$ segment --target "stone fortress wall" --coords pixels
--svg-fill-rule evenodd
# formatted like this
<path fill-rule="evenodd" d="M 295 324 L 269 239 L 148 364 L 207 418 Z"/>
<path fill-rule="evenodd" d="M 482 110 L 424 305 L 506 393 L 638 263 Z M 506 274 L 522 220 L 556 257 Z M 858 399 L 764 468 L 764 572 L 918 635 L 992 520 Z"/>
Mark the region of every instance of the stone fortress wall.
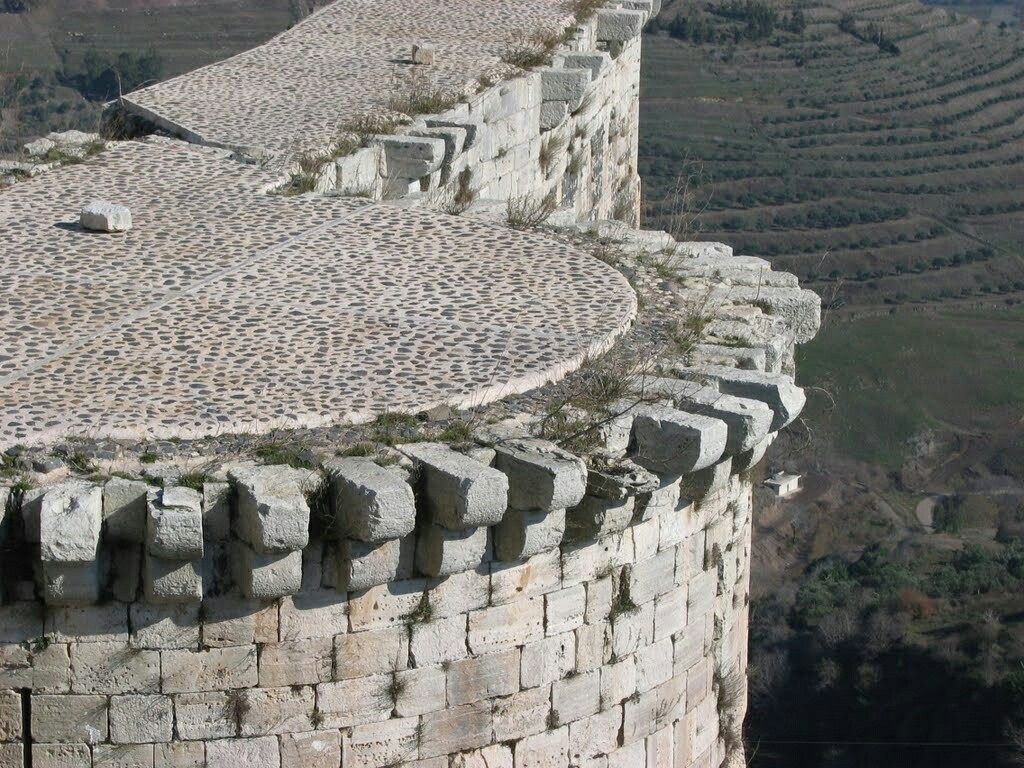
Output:
<path fill-rule="evenodd" d="M 397 446 L 397 463 L 362 457 L 334 458 L 315 471 L 237 461 L 195 489 L 124 479 L 72 478 L 34 488 L 0 488 L 0 768 L 235 768 L 240 764 L 263 768 L 705 768 L 742 765 L 752 503 L 751 474 L 777 433 L 798 416 L 805 398 L 794 382 L 793 350 L 817 331 L 819 302 L 791 277 L 718 244 L 676 243 L 671 237 L 605 221 L 614 216 L 636 224 L 639 186 L 636 163 L 639 34 L 652 3 L 636 0 L 600 11 L 548 69 L 490 87 L 453 113 L 417 122 L 330 166 L 321 188 L 363 193 L 366 167 L 401 206 L 429 206 L 468 169 L 482 203 L 553 193 L 572 230 L 615 243 L 626 253 L 670 255 L 683 300 L 718 307 L 704 337 L 684 358 L 665 358 L 643 384 L 650 396 L 600 425 L 594 447 L 580 457 L 530 435 L 520 422 L 478 427 L 473 444 L 415 443 Z M 566 147 L 552 168 L 539 171 L 541 147 L 561 135 Z M 142 95 L 138 109 L 173 134 L 176 121 Z M 177 133 L 200 143 L 232 144 L 205 138 L 196 129 Z"/>

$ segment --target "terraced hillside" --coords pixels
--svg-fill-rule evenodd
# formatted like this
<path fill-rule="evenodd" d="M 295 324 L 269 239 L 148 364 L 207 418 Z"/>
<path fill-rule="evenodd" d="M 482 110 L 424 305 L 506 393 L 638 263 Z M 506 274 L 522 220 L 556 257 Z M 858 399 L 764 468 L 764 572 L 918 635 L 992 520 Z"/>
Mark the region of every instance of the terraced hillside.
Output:
<path fill-rule="evenodd" d="M 912 2 L 869 0 L 821 0 L 803 6 L 804 27 L 800 32 L 781 29 L 789 13 L 784 7 L 774 28 L 758 37 L 736 6 L 681 0 L 665 9 L 660 21 L 667 30 L 678 16 L 688 20 L 688 40 L 660 32 L 647 39 L 641 172 L 647 183 L 648 223 L 668 226 L 679 220 L 678 178 L 690 179 L 684 203 L 703 239 L 722 239 L 751 254 L 767 256 L 839 305 L 858 306 L 1015 296 L 1024 289 L 1024 200 L 1019 191 L 1024 181 L 1024 40 L 1018 32 Z"/>

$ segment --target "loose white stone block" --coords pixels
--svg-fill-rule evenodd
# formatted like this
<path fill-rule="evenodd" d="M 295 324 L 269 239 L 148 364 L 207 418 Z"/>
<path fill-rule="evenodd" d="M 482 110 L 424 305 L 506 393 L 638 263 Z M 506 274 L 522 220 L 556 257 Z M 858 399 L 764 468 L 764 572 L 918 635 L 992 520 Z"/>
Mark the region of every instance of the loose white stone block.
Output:
<path fill-rule="evenodd" d="M 236 527 L 238 535 L 260 554 L 284 553 L 302 549 L 308 544 L 310 513 L 306 495 L 315 489 L 320 480 L 316 472 L 284 466 L 265 466 L 233 470 L 228 474 L 237 489 L 238 499 Z"/>
<path fill-rule="evenodd" d="M 415 499 L 411 487 L 395 472 L 378 465 L 368 458 L 340 458 L 329 462 L 324 466 L 329 475 L 333 497 L 336 535 L 371 543 L 378 543 L 407 536 L 415 527 Z"/>
<path fill-rule="evenodd" d="M 508 505 L 509 483 L 505 474 L 440 444 L 420 443 L 402 446 L 401 450 L 416 462 L 422 473 L 422 491 L 425 495 L 426 506 L 435 523 L 454 530 L 466 529 L 497 524 L 502 518 Z"/>
<path fill-rule="evenodd" d="M 84 205 L 80 212 L 80 226 L 86 230 L 111 233 L 118 232 L 126 232 L 132 228 L 132 218 L 130 209 L 126 206 L 113 204 L 108 202 L 96 201 Z"/>
<path fill-rule="evenodd" d="M 412 60 L 414 64 L 421 65 L 434 65 L 436 49 L 434 45 L 423 43 L 412 45 Z"/>

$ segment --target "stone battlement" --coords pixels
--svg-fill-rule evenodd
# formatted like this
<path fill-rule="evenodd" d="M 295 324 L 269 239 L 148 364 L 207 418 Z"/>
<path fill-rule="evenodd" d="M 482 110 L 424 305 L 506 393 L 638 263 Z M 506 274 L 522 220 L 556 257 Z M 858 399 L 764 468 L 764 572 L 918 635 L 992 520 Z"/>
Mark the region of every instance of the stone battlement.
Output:
<path fill-rule="evenodd" d="M 148 137 L 100 143 L 78 135 L 49 139 L 85 161 L 64 167 L 18 166 L 19 182 L 0 193 L 0 212 L 8 226 L 0 338 L 0 440 L 10 481 L 0 482 L 0 768 L 504 768 L 704 768 L 742 765 L 753 473 L 777 434 L 799 416 L 805 396 L 795 382 L 794 349 L 818 331 L 821 301 L 790 276 L 721 244 L 678 242 L 666 233 L 640 231 L 637 165 L 640 31 L 657 4 L 647 0 L 596 4 L 340 0 L 258 49 L 127 96 L 112 115 Z M 317 436 L 314 458 L 288 463 L 236 446 L 233 436 L 282 430 Z M 453 430 L 373 435 L 375 419 L 455 407 L 472 413 Z M 108 445 L 105 475 L 43 459 L 48 446 L 78 437 Z M 198 476 L 151 468 L 160 439 L 205 469 Z M 79 210 L 97 200 L 124 221 L 79 227 Z M 396 114 L 394 94 L 436 112 Z M 541 46 L 514 67 L 511 48 Z M 337 440 L 340 431 L 361 429 L 367 441 Z"/>

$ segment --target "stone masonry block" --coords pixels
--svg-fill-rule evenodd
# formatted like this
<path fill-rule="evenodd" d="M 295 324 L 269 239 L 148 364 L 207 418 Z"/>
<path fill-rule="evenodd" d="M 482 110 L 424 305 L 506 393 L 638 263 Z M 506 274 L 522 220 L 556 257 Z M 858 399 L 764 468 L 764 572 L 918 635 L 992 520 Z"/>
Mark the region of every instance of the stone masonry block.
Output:
<path fill-rule="evenodd" d="M 215 691 L 198 693 L 185 693 L 174 696 L 175 725 L 179 738 L 189 740 L 204 740 L 234 737 L 238 732 L 239 700 L 229 692 Z"/>
<path fill-rule="evenodd" d="M 189 488 L 172 487 L 163 489 L 156 499 L 149 501 L 147 520 L 147 549 L 154 557 L 174 560 L 195 560 L 203 557 L 203 535 L 202 498 L 199 493 Z"/>
<path fill-rule="evenodd" d="M 423 593 L 427 586 L 426 580 L 418 579 L 410 580 L 393 582 L 349 595 L 349 605 L 350 627 L 352 631 L 360 631 L 385 627 L 406 623 L 423 602 Z"/>
<path fill-rule="evenodd" d="M 338 548 L 334 571 L 334 587 L 339 591 L 356 591 L 411 577 L 414 571 L 415 549 L 415 539 L 412 535 L 399 539 L 394 539 L 378 544 L 368 544 L 357 540 L 347 539 L 341 542 Z"/>
<path fill-rule="evenodd" d="M 244 542 L 235 542 L 232 550 L 235 579 L 243 595 L 248 598 L 263 600 L 278 598 L 297 593 L 302 587 L 302 549 L 283 554 L 260 554 Z"/>
<path fill-rule="evenodd" d="M 279 637 L 281 641 L 293 641 L 311 638 L 330 637 L 347 632 L 348 622 L 348 605 L 341 595 L 332 590 L 316 590 L 302 592 L 281 599 L 279 613 Z"/>
<path fill-rule="evenodd" d="M 314 684 L 331 680 L 333 668 L 333 637 L 325 637 L 291 642 L 269 643 L 261 646 L 259 656 L 259 686 L 264 687 L 278 687 L 289 685 Z"/>
<path fill-rule="evenodd" d="M 609 53 L 601 51 L 588 51 L 586 52 L 572 52 L 556 57 L 555 63 L 565 68 L 586 68 L 591 70 L 592 79 L 596 81 L 600 74 L 613 63 Z"/>
<path fill-rule="evenodd" d="M 587 495 L 583 498 L 579 505 L 567 510 L 566 525 L 566 537 L 571 541 L 586 542 L 625 530 L 633 518 L 636 503 L 634 498 L 614 499 L 601 498 Z"/>
<path fill-rule="evenodd" d="M 508 505 L 509 485 L 505 474 L 440 444 L 420 443 L 402 446 L 402 451 L 416 462 L 422 473 L 422 491 L 425 495 L 425 505 L 435 523 L 453 530 L 458 530 L 493 525 L 501 521 Z"/>
<path fill-rule="evenodd" d="M 514 601 L 520 601 L 528 597 L 538 597 L 558 589 L 561 581 L 561 568 L 560 551 L 553 550 L 516 562 L 496 562 L 491 565 L 490 603 L 495 607 Z"/>
<path fill-rule="evenodd" d="M 93 231 L 111 233 L 129 231 L 132 227 L 132 218 L 130 208 L 103 201 L 94 201 L 83 206 L 80 211 L 80 225 L 83 229 Z"/>
<path fill-rule="evenodd" d="M 493 728 L 496 741 L 505 741 L 516 740 L 546 730 L 551 709 L 550 702 L 550 685 L 523 690 L 508 697 L 493 700 Z"/>
<path fill-rule="evenodd" d="M 559 126 L 566 120 L 569 114 L 569 103 L 566 101 L 550 101 L 544 103 L 541 108 L 540 115 L 540 127 L 541 131 L 546 131 L 551 130 Z"/>
<path fill-rule="evenodd" d="M 563 679 L 554 683 L 552 687 L 552 708 L 555 722 L 560 725 L 572 722 L 597 713 L 601 705 L 601 673 L 595 670 L 590 672 Z"/>
<path fill-rule="evenodd" d="M 395 674 L 396 693 L 395 714 L 400 717 L 411 717 L 437 711 L 445 707 L 447 674 L 441 666 L 406 670 Z"/>
<path fill-rule="evenodd" d="M 645 386 L 650 391 L 673 396 L 679 406 L 688 412 L 720 419 L 728 425 L 729 433 L 725 453 L 732 455 L 747 451 L 766 437 L 774 417 L 772 410 L 763 401 L 727 395 L 711 387 L 698 387 L 692 382 L 675 379 L 664 379 L 651 377 L 645 380 Z"/>
<path fill-rule="evenodd" d="M 135 648 L 123 643 L 80 643 L 71 645 L 72 691 L 76 693 L 114 694 L 119 693 L 155 693 L 160 691 L 161 663 L 159 652 Z"/>
<path fill-rule="evenodd" d="M 576 654 L 575 635 L 570 631 L 524 645 L 522 652 L 521 684 L 523 688 L 530 688 L 549 684 L 562 678 L 575 668 Z"/>
<path fill-rule="evenodd" d="M 541 90 L 543 102 L 558 101 L 568 102 L 571 109 L 575 109 L 582 101 L 591 82 L 591 70 L 579 68 L 565 69 L 550 67 L 537 70 L 541 76 Z"/>
<path fill-rule="evenodd" d="M 312 731 L 314 732 L 284 734 L 280 735 L 281 768 L 337 768 L 341 763 L 341 746 L 340 733 L 336 731 Z"/>
<path fill-rule="evenodd" d="M 205 768 L 205 745 L 200 742 L 173 742 L 163 744 L 159 743 L 154 745 L 154 768 Z"/>
<path fill-rule="evenodd" d="M 308 544 L 310 513 L 306 495 L 315 489 L 320 480 L 315 472 L 283 466 L 262 466 L 234 470 L 228 474 L 237 491 L 237 516 L 236 525 L 238 536 L 260 554 L 283 553 L 302 549 Z"/>
<path fill-rule="evenodd" d="M 726 424 L 718 419 L 688 413 L 665 406 L 645 405 L 636 409 L 633 426 L 633 461 L 659 474 L 682 475 L 710 466 L 722 456 L 727 442 L 728 432 Z"/>
<path fill-rule="evenodd" d="M 392 691 L 393 675 L 375 675 L 367 677 L 317 685 L 317 697 L 318 707 L 322 717 L 322 728 L 346 728 L 365 723 L 378 722 L 389 719 L 394 706 Z"/>
<path fill-rule="evenodd" d="M 214 648 L 198 652 L 181 650 L 162 651 L 162 688 L 165 693 L 197 692 L 250 687 L 256 685 L 258 680 L 256 646 L 242 646 L 226 648 Z"/>
<path fill-rule="evenodd" d="M 25 748 L 23 744 L 19 743 L 0 743 L 0 768 L 24 768 Z M 85 755 L 88 760 L 88 750 Z"/>
<path fill-rule="evenodd" d="M 416 667 L 426 667 L 447 662 L 457 661 L 466 658 L 468 654 L 467 643 L 467 617 L 461 614 L 445 618 L 410 625 L 410 657 Z"/>
<path fill-rule="evenodd" d="M 427 137 L 377 135 L 370 139 L 370 146 L 381 146 L 385 154 L 388 176 L 394 178 L 419 179 L 441 168 L 446 152 L 446 145 L 444 139 Z"/>
<path fill-rule="evenodd" d="M 775 413 L 769 431 L 775 432 L 792 422 L 802 410 L 806 402 L 806 397 L 802 389 L 796 386 L 792 378 L 786 375 L 744 370 L 720 366 L 703 366 L 699 368 L 674 368 L 672 372 L 681 377 L 703 381 L 709 380 L 717 385 L 720 392 L 742 398 L 747 398 L 764 402 Z"/>
<path fill-rule="evenodd" d="M 645 12 L 637 10 L 615 9 L 599 9 L 596 14 L 596 36 L 599 41 L 614 42 L 624 42 L 640 35 L 648 17 Z"/>
<path fill-rule="evenodd" d="M 426 575 L 438 577 L 471 570 L 480 564 L 487 555 L 488 529 L 484 527 L 466 530 L 454 530 L 430 523 L 419 534 L 416 553 L 416 564 L 419 571 Z"/>
<path fill-rule="evenodd" d="M 493 528 L 494 551 L 497 559 L 507 561 L 525 559 L 537 554 L 555 549 L 560 545 L 566 530 L 566 509 L 547 511 L 541 510 L 527 511 L 510 509 L 500 523 Z"/>
<path fill-rule="evenodd" d="M 549 593 L 545 597 L 545 626 L 547 635 L 551 636 L 574 630 L 583 624 L 587 605 L 587 598 L 585 585 L 580 584 Z"/>
<path fill-rule="evenodd" d="M 365 458 L 340 458 L 328 462 L 325 466 L 330 478 L 335 518 L 335 529 L 338 536 L 352 538 L 369 543 L 378 543 L 407 536 L 415 527 L 415 500 L 412 489 L 400 475 Z"/>
<path fill-rule="evenodd" d="M 105 526 L 105 535 L 112 540 L 122 542 L 142 543 L 145 537 L 148 497 L 153 488 L 144 482 L 115 477 L 108 481 L 103 487 L 103 514 Z"/>
<path fill-rule="evenodd" d="M 86 563 L 42 562 L 43 580 L 43 597 L 49 606 L 67 606 L 92 604 L 99 600 L 101 585 L 101 574 L 99 564 L 95 561 Z"/>
<path fill-rule="evenodd" d="M 424 759 L 477 748 L 489 744 L 492 737 L 491 703 L 487 701 L 479 701 L 465 706 L 452 707 L 422 716 L 423 736 L 420 743 L 420 758 Z"/>
<path fill-rule="evenodd" d="M 167 605 L 151 605 L 141 602 L 130 604 L 131 628 L 131 642 L 134 647 L 153 649 L 174 649 L 197 648 L 200 643 L 200 608 L 198 603 Z"/>
<path fill-rule="evenodd" d="M 103 605 L 72 607 L 56 607 L 46 610 L 45 633 L 53 643 L 127 642 L 129 635 L 128 606 L 122 603 L 113 602 Z M 30 638 L 24 638 L 33 640 L 44 633 L 40 632 Z"/>
<path fill-rule="evenodd" d="M 0 695 L 0 742 L 16 741 L 23 739 L 21 695 L 13 691 L 2 691 Z"/>
<path fill-rule="evenodd" d="M 46 489 L 40 501 L 40 556 L 44 562 L 71 563 L 89 563 L 96 559 L 102 525 L 102 489 L 98 486 L 80 481 L 68 481 Z"/>
<path fill-rule="evenodd" d="M 418 757 L 419 731 L 418 717 L 393 719 L 377 723 L 371 723 L 355 726 L 343 738 L 343 750 L 347 764 L 357 767 L 404 765 Z"/>
<path fill-rule="evenodd" d="M 335 679 L 348 679 L 395 672 L 406 669 L 409 655 L 409 633 L 404 625 L 390 628 L 335 636 Z"/>
<path fill-rule="evenodd" d="M 258 738 L 241 738 L 212 741 L 207 743 L 206 768 L 238 768 L 243 765 L 252 768 L 280 768 L 280 752 L 277 738 L 272 735 Z"/>
<path fill-rule="evenodd" d="M 110 733 L 111 742 L 122 744 L 135 744 L 167 742 L 172 740 L 174 719 L 171 697 L 156 695 L 120 695 L 111 697 L 109 711 Z"/>
<path fill-rule="evenodd" d="M 154 754 L 154 744 L 101 744 L 93 747 L 93 768 L 153 768 Z"/>
<path fill-rule="evenodd" d="M 156 604 L 200 601 L 203 596 L 203 581 L 199 561 L 171 560 L 159 558 L 147 552 L 143 558 L 143 580 L 144 592 L 148 601 Z"/>
<path fill-rule="evenodd" d="M 457 706 L 514 693 L 519 690 L 520 668 L 520 650 L 514 649 L 505 652 L 489 654 L 452 663 L 447 672 L 447 694 L 449 706 Z"/>
<path fill-rule="evenodd" d="M 587 765 L 589 760 L 615 751 L 618 746 L 618 736 L 622 720 L 622 707 L 614 707 L 606 711 L 575 721 L 569 725 L 569 759 L 571 765 Z"/>
<path fill-rule="evenodd" d="M 33 741 L 43 743 L 71 743 L 94 744 L 106 740 L 108 735 L 108 702 L 106 696 L 86 695 L 38 695 L 32 697 L 32 712 L 31 733 Z"/>
<path fill-rule="evenodd" d="M 315 707 L 315 695 L 313 687 L 302 687 L 290 686 L 277 688 L 251 688 L 238 693 L 238 721 L 240 736 L 256 736 L 308 731 L 313 727 L 311 721 Z"/>
<path fill-rule="evenodd" d="M 515 750 L 516 764 L 525 768 L 551 768 L 568 765 L 569 730 L 567 726 L 527 737 L 517 744 Z"/>
<path fill-rule="evenodd" d="M 469 616 L 468 639 L 470 650 L 477 655 L 495 652 L 511 647 L 539 640 L 544 637 L 544 602 L 542 597 L 531 597 L 506 604 L 471 612 Z"/>
<path fill-rule="evenodd" d="M 32 757 L 32 764 L 34 768 L 92 768 L 92 756 L 90 746 L 86 744 L 37 744 L 32 745 L 31 751 Z"/>
<path fill-rule="evenodd" d="M 587 481 L 587 470 L 583 460 L 545 440 L 525 439 L 505 442 L 496 447 L 495 467 L 508 477 L 508 506 L 513 509 L 528 511 L 564 509 L 578 504 L 586 491 Z"/>

